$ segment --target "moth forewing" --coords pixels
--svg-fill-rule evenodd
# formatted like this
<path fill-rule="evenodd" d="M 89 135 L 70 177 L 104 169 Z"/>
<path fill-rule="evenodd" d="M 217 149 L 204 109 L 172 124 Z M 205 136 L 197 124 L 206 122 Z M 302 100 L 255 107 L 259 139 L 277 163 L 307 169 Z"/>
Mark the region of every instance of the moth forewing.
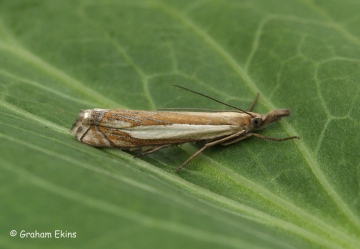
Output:
<path fill-rule="evenodd" d="M 116 109 L 112 110 L 104 109 L 82 110 L 77 120 L 73 126 L 72 132 L 78 140 L 87 144 L 98 147 L 116 147 L 120 149 L 141 150 L 145 146 L 149 148 L 165 144 L 179 144 L 188 142 L 210 140 L 230 135 L 239 130 L 247 130 L 250 124 L 250 118 L 247 118 L 248 114 L 233 112 L 214 113 L 210 112 L 158 112 Z"/>
<path fill-rule="evenodd" d="M 77 140 L 92 146 L 99 147 L 111 147 L 126 150 L 135 151 L 133 150 L 147 151 L 151 153 L 168 146 L 181 144 L 188 142 L 203 142 L 204 146 L 183 163 L 176 171 L 178 171 L 197 155 L 207 148 L 217 144 L 228 145 L 238 142 L 252 136 L 264 139 L 279 141 L 287 140 L 300 137 L 295 136 L 278 139 L 263 136 L 253 132 L 263 129 L 270 123 L 277 121 L 282 117 L 289 116 L 291 111 L 284 109 L 273 110 L 266 114 L 261 114 L 250 112 L 257 98 L 256 97 L 248 112 L 217 100 L 216 101 L 236 109 L 236 111 L 212 112 L 150 111 L 115 109 L 90 109 L 81 111 L 71 130 Z M 185 89 L 213 100 L 213 98 L 207 96 L 185 88 Z"/>

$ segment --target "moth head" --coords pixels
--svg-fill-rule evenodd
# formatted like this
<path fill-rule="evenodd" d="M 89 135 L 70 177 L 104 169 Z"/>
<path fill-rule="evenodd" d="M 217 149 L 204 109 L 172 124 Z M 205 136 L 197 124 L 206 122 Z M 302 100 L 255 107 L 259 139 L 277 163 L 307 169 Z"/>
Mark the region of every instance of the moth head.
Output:
<path fill-rule="evenodd" d="M 260 130 L 264 128 L 270 123 L 280 120 L 283 117 L 288 116 L 290 115 L 290 111 L 286 109 L 278 109 L 276 110 L 270 111 L 269 113 L 265 114 L 255 114 L 252 116 L 251 123 L 253 130 Z"/>

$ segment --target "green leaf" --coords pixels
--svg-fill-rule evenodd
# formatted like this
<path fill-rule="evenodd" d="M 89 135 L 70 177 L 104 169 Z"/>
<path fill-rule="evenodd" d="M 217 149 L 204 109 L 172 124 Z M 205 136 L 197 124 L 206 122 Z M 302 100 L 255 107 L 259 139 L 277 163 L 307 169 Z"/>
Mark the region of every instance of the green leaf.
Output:
<path fill-rule="evenodd" d="M 0 5 L 0 185 L 1 248 L 141 248 L 360 248 L 360 196 L 359 192 L 360 104 L 360 37 L 358 19 L 360 3 L 353 1 L 313 1 L 309 0 L 245 1 L 216 0 L 212 1 L 131 0 L 81 1 L 1 0 Z M 68 132 L 80 109 L 99 108 L 122 108 L 151 110 L 168 107 L 189 107 L 227 109 L 220 104 L 171 86 L 175 84 L 185 86 L 247 110 L 256 93 L 261 93 L 254 111 L 264 113 L 277 108 L 291 108 L 292 116 L 270 126 L 260 134 L 273 137 L 300 136 L 300 140 L 279 143 L 252 138 L 228 147 L 219 146 L 208 149 L 177 174 L 173 171 L 201 146 L 189 144 L 162 150 L 148 156 L 134 159 L 131 154 L 117 150 L 93 148 L 79 142 Z M 57 230 L 61 230 L 68 238 L 55 238 Z M 14 238 L 9 235 L 12 229 L 18 233 Z M 48 236 L 53 238 L 32 238 L 28 236 Z"/>

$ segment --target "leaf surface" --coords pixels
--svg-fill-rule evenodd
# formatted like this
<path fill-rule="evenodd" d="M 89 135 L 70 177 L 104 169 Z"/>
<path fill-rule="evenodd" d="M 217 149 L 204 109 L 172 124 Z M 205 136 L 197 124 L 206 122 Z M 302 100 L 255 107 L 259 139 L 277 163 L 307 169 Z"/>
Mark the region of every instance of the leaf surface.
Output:
<path fill-rule="evenodd" d="M 0 246 L 8 248 L 179 248 L 298 248 L 360 248 L 359 161 L 360 136 L 359 131 L 360 32 L 358 28 L 360 4 L 353 1 L 250 1 L 208 0 L 190 1 L 151 0 L 63 1 L 18 1 L 2 0 L 0 4 L 0 185 L 2 199 L 0 206 L 2 228 Z M 153 110 L 160 108 L 196 108 L 227 109 L 219 104 L 170 86 L 175 83 L 209 95 L 227 103 L 247 109 L 257 92 L 261 94 L 254 111 L 264 113 L 277 108 L 289 108 L 293 114 L 259 133 L 272 137 L 301 136 L 300 140 L 279 143 L 250 138 L 231 146 L 210 148 L 191 162 L 177 174 L 173 171 L 201 146 L 189 144 L 162 150 L 148 156 L 134 159 L 131 154 L 117 150 L 93 148 L 76 141 L 69 131 L 80 109 L 103 108 L 119 108 Z M 29 238 L 36 233 L 51 232 L 52 239 Z M 18 233 L 14 238 L 8 234 L 14 229 Z M 72 238 L 54 239 L 63 235 Z"/>

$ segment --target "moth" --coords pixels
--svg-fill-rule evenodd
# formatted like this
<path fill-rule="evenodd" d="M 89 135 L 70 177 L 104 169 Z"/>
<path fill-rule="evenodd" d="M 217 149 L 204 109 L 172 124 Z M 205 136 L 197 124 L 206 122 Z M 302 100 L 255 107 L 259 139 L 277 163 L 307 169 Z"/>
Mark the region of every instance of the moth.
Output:
<path fill-rule="evenodd" d="M 298 139 L 298 136 L 293 136 L 282 138 L 274 138 L 261 135 L 255 132 L 265 128 L 268 124 L 278 121 L 282 118 L 290 115 L 289 109 L 279 109 L 271 111 L 266 114 L 262 114 L 251 112 L 258 98 L 259 94 L 257 94 L 249 109 L 246 111 L 234 106 L 225 103 L 203 94 L 184 87 L 175 85 L 175 86 L 210 99 L 234 109 L 233 111 L 218 111 L 203 109 L 192 108 L 184 109 L 173 109 L 165 111 L 152 111 L 117 109 L 96 109 L 81 110 L 75 122 L 72 127 L 71 132 L 75 136 L 77 140 L 86 144 L 96 147 L 104 147 L 117 148 L 122 150 L 137 151 L 141 152 L 139 156 L 145 155 L 173 145 L 177 145 L 189 142 L 202 142 L 204 146 L 191 156 L 181 165 L 176 169 L 176 173 L 180 170 L 194 158 L 207 148 L 220 144 L 226 146 L 239 142 L 250 137 L 256 137 L 262 139 L 277 141 L 284 141 L 292 139 Z"/>

